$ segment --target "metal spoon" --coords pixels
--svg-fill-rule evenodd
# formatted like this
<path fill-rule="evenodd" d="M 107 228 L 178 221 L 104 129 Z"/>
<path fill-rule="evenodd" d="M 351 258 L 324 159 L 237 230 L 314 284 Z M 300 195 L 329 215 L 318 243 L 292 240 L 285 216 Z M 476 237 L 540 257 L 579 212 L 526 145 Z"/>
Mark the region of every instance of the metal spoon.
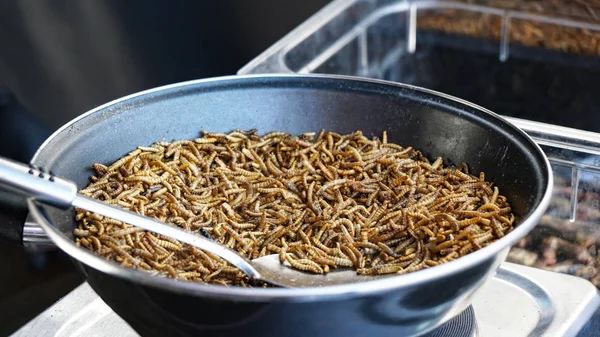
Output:
<path fill-rule="evenodd" d="M 68 180 L 60 178 L 33 165 L 28 166 L 0 157 L 0 183 L 5 188 L 28 197 L 32 197 L 45 204 L 65 209 L 76 207 L 163 235 L 191 245 L 220 257 L 238 268 L 252 279 L 262 281 L 279 287 L 315 287 L 339 284 L 362 282 L 383 277 L 385 276 L 367 276 L 359 275 L 353 270 L 335 270 L 329 273 L 320 275 L 299 271 L 280 263 L 278 255 L 269 255 L 250 261 L 233 250 L 205 237 L 189 232 L 177 227 L 79 194 L 76 184 Z"/>

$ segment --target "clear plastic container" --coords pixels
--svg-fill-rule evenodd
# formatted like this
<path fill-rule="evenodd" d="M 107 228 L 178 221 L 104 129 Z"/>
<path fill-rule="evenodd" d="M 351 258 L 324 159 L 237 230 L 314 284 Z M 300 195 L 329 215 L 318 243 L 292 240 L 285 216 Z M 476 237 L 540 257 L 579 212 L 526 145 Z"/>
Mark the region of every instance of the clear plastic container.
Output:
<path fill-rule="evenodd" d="M 362 76 L 412 84 L 440 91 L 474 102 L 503 115 L 534 138 L 543 148 L 552 162 L 555 179 L 554 198 L 548 211 L 535 230 L 512 249 L 508 261 L 584 277 L 600 287 L 600 133 L 600 118 L 595 117 L 600 107 L 600 86 L 595 83 L 600 76 L 600 26 L 594 23 L 593 9 L 581 8 L 574 1 L 572 7 L 560 6 L 541 8 L 530 0 L 520 7 L 517 2 L 501 2 L 503 8 L 490 6 L 499 2 L 465 0 L 461 2 L 441 1 L 339 0 L 332 2 L 240 70 L 239 74 L 260 73 L 324 73 Z"/>

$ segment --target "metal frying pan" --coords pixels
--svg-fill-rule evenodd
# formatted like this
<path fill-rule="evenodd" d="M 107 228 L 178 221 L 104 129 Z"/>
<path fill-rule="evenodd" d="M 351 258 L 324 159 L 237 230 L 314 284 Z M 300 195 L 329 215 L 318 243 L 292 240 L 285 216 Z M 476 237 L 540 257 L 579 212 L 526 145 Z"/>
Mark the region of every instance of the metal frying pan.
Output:
<path fill-rule="evenodd" d="M 464 101 L 424 89 L 384 81 L 334 76 L 238 76 L 194 81 L 153 89 L 112 102 L 91 111 L 64 126 L 43 144 L 33 159 L 34 164 L 77 183 L 80 188 L 86 185 L 94 162 L 111 163 L 134 148 L 161 140 L 197 138 L 201 129 L 217 132 L 255 128 L 262 132 L 279 130 L 294 133 L 326 129 L 342 133 L 362 130 L 367 136 L 387 130 L 391 141 L 420 149 L 429 157 L 442 156 L 456 163 L 467 162 L 474 173 L 484 171 L 490 180 L 496 182 L 510 201 L 517 216 L 517 228 L 494 244 L 450 263 L 409 274 L 367 282 L 319 288 L 287 289 L 252 289 L 200 284 L 170 279 L 123 267 L 74 245 L 72 231 L 74 224 L 73 212 L 30 203 L 29 212 L 55 244 L 74 259 L 91 286 L 111 308 L 143 336 L 363 336 L 414 336 L 435 328 L 467 308 L 474 293 L 495 271 L 504 259 L 510 246 L 534 227 L 549 203 L 552 181 L 549 163 L 540 148 L 524 133 L 491 112 Z M 15 233 L 22 229 L 18 227 L 4 226 L 3 233 Z"/>

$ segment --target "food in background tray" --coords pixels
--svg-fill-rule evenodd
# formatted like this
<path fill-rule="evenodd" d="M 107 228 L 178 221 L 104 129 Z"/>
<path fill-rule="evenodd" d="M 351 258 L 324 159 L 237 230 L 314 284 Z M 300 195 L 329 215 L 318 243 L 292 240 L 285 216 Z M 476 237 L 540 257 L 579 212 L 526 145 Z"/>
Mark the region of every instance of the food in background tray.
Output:
<path fill-rule="evenodd" d="M 508 37 L 511 44 L 517 44 L 529 47 L 536 47 L 577 54 L 600 56 L 600 31 L 585 29 L 567 25 L 544 23 L 531 19 L 512 17 L 508 29 Z M 479 38 L 485 38 L 499 41 L 502 31 L 502 18 L 497 15 L 459 9 L 422 9 L 418 17 L 417 24 L 420 29 L 433 30 Z M 595 23 L 600 22 L 600 2 L 592 1 L 570 1 L 566 0 L 552 1 L 530 1 L 468 0 L 454 0 L 448 2 L 466 3 L 554 17 L 569 19 L 579 22 Z"/>
<path fill-rule="evenodd" d="M 117 205 L 206 236 L 236 250 L 251 259 L 275 253 L 293 268 L 314 273 L 325 273 L 337 267 L 356 269 L 359 274 L 404 274 L 445 263 L 487 246 L 513 229 L 514 216 L 506 199 L 492 183 L 485 180 L 485 174 L 470 175 L 466 164 L 454 167 L 444 165 L 441 157 L 431 163 L 418 151 L 388 142 L 385 131 L 381 138 L 367 138 L 360 131 L 346 135 L 329 132 L 305 133 L 294 137 L 280 131 L 261 136 L 254 131 L 235 131 L 228 134 L 204 133 L 203 137 L 193 140 L 156 143 L 149 147 L 141 147 L 110 165 L 94 164 L 97 174 L 81 193 Z M 180 279 L 229 285 L 250 285 L 249 279 L 237 269 L 219 258 L 178 241 L 78 209 L 79 226 L 75 230 L 77 244 L 124 265 Z"/>
<path fill-rule="evenodd" d="M 577 221 L 572 222 L 568 219 L 564 219 L 564 210 L 570 208 L 571 188 L 559 188 L 554 190 L 554 196 L 547 212 L 542 218 L 539 224 L 510 251 L 507 261 L 586 278 L 600 289 L 600 211 L 597 207 L 597 203 L 600 197 L 597 193 L 582 193 L 578 201 L 578 209 L 586 211 L 578 214 Z M 555 180 L 560 180 L 561 176 L 555 175 Z M 566 184 L 558 182 L 558 186 Z"/>

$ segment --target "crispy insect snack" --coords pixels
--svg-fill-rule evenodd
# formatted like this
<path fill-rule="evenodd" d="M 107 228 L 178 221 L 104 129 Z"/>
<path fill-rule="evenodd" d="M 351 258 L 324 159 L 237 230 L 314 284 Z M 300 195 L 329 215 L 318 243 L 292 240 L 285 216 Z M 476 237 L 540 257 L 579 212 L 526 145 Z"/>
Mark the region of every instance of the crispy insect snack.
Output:
<path fill-rule="evenodd" d="M 515 218 L 507 201 L 482 173 L 478 176 L 469 174 L 467 166 L 453 167 L 445 166 L 441 157 L 431 163 L 418 151 L 388 142 L 387 134 L 369 139 L 359 131 L 345 135 L 330 132 L 306 133 L 294 136 L 279 131 L 260 136 L 254 131 L 236 131 L 227 134 L 204 132 L 202 138 L 170 142 L 158 142 L 149 147 L 140 147 L 109 166 L 94 164 L 96 175 L 81 193 L 208 237 L 252 259 L 278 253 L 281 261 L 299 270 L 321 274 L 336 268 L 352 268 L 365 275 L 413 272 L 451 261 L 488 245 L 511 231 Z M 220 258 L 172 239 L 82 210 L 77 210 L 78 228 L 74 231 L 77 244 L 126 266 L 185 280 L 243 286 L 255 285 L 243 273 Z"/>

